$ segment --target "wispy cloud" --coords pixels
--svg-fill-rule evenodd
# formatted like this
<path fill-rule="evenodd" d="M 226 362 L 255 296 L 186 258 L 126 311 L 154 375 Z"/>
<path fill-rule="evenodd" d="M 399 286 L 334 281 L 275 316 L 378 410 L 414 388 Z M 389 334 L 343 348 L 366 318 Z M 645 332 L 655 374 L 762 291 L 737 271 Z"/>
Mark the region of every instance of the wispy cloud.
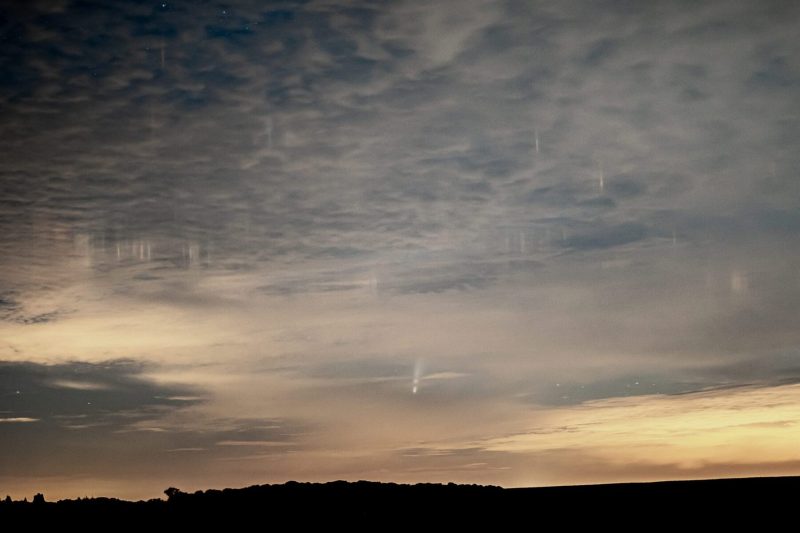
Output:
<path fill-rule="evenodd" d="M 7 418 L 0 418 L 0 423 L 26 423 L 37 422 L 41 419 L 36 418 L 22 417 L 11 417 Z"/>

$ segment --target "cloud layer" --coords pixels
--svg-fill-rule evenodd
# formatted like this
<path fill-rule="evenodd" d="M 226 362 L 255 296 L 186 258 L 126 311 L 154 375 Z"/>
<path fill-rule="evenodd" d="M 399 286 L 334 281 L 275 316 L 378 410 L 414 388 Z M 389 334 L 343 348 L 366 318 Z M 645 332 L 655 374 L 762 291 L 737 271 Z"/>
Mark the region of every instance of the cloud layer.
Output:
<path fill-rule="evenodd" d="M 572 450 L 565 432 L 512 451 L 508 435 L 524 434 L 535 420 L 596 419 L 601 434 L 630 419 L 626 440 L 649 405 L 673 405 L 663 440 L 679 439 L 681 419 L 695 420 L 684 398 L 743 398 L 742 387 L 765 409 L 771 398 L 791 398 L 800 373 L 798 214 L 798 7 L 790 2 L 538 2 L 503 0 L 370 2 L 354 0 L 256 2 L 77 2 L 34 1 L 9 8 L 0 21 L 0 303 L 1 457 L 28 456 L 29 482 L 11 460 L 0 464 L 4 485 L 75 496 L 90 485 L 133 497 L 155 496 L 175 479 L 198 486 L 330 477 L 523 483 L 640 479 L 678 475 L 684 455 L 699 465 L 712 451 L 693 440 L 669 447 L 661 471 L 635 457 L 607 457 L 600 449 Z M 174 463 L 159 479 L 117 482 L 130 471 L 157 472 Z M 783 473 L 798 472 L 790 456 L 773 450 L 774 459 Z M 747 471 L 744 454 L 725 456 L 731 472 Z M 140 436 L 141 453 L 131 451 L 121 430 Z M 748 438 L 768 438 L 772 429 L 755 425 Z M 631 417 L 606 417 L 617 401 Z M 597 474 L 581 478 L 569 461 Z M 718 409 L 697 399 L 700 412 Z"/>

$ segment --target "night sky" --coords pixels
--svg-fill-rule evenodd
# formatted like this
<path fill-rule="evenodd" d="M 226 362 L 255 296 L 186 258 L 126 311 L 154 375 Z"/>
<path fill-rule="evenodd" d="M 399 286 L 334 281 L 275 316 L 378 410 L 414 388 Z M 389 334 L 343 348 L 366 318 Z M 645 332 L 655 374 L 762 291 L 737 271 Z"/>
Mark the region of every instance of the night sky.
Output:
<path fill-rule="evenodd" d="M 788 1 L 289 0 L 260 2 L 31 0 L 3 4 L 0 20 L 0 496 L 157 498 L 169 485 L 188 490 L 294 480 L 448 481 L 519 486 L 800 473 L 800 4 Z"/>

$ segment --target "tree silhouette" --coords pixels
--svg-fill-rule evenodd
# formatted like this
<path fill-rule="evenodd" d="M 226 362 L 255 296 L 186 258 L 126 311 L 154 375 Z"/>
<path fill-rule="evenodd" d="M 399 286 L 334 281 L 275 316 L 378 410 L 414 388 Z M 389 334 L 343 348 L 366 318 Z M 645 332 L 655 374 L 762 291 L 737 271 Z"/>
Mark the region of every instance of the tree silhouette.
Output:
<path fill-rule="evenodd" d="M 181 492 L 180 490 L 174 487 L 169 487 L 169 488 L 164 491 L 164 492 L 170 501 L 171 501 L 178 496 Z"/>

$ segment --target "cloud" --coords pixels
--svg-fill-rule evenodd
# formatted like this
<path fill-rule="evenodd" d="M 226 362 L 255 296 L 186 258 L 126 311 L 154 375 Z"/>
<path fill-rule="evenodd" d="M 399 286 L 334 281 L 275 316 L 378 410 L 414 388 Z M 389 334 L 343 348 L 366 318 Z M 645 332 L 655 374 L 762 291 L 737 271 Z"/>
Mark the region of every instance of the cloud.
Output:
<path fill-rule="evenodd" d="M 27 173 L 26 181 L 5 180 L 10 197 L 33 198 L 36 190 L 52 190 L 49 200 L 55 220 L 68 215 L 67 208 L 100 215 L 82 222 L 93 240 L 119 244 L 168 232 L 173 239 L 158 244 L 159 259 L 190 245 L 189 225 L 204 236 L 197 253 L 216 248 L 218 260 L 254 262 L 276 254 L 288 258 L 374 256 L 397 246 L 422 248 L 454 260 L 430 238 L 451 231 L 451 238 L 466 239 L 509 218 L 526 223 L 513 200 L 518 197 L 545 198 L 552 209 L 570 209 L 569 221 L 615 227 L 623 217 L 633 227 L 654 198 L 642 191 L 671 190 L 652 177 L 646 186 L 629 176 L 671 172 L 696 192 L 709 189 L 698 176 L 714 176 L 712 158 L 726 156 L 725 168 L 736 168 L 733 148 L 722 153 L 709 128 L 740 138 L 736 145 L 759 144 L 733 123 L 753 119 L 720 77 L 744 58 L 744 65 L 764 70 L 741 46 L 761 37 L 767 14 L 751 4 L 738 12 L 719 5 L 696 10 L 699 19 L 665 8 L 666 29 L 653 29 L 642 14 L 607 9 L 593 32 L 581 31 L 590 13 L 497 2 L 475 2 L 455 15 L 444 7 L 405 2 L 379 12 L 366 5 L 333 10 L 317 4 L 263 12 L 245 4 L 232 3 L 225 11 L 209 6 L 185 17 L 188 7 L 178 1 L 165 8 L 112 4 L 104 10 L 83 10 L 79 29 L 70 10 L 26 19 L 24 31 L 34 33 L 49 23 L 54 45 L 70 51 L 77 35 L 96 36 L 83 57 L 53 53 L 42 44 L 15 50 L 19 64 L 67 78 L 63 94 L 27 93 L 17 86 L 20 101 L 57 117 L 28 133 L 35 154 L 37 146 L 64 147 L 73 157 L 47 158 L 62 167 L 80 159 L 82 173 L 21 159 L 11 166 Z M 724 88 L 716 109 L 696 110 L 674 101 L 675 91 L 700 82 Z M 754 35 L 712 29 L 721 21 L 729 24 L 744 12 L 759 20 Z M 721 62 L 701 50 L 687 63 L 681 48 L 705 45 L 712 49 L 730 45 Z M 607 197 L 597 197 L 592 191 L 600 166 L 607 174 Z M 61 134 L 80 123 L 93 125 L 68 139 Z M 28 124 L 35 125 L 21 102 L 13 107 Z M 63 106 L 71 93 L 93 101 Z M 260 243 L 261 257 L 248 253 L 250 241 Z M 666 42 L 659 64 L 649 54 Z M 605 34 L 613 27 L 624 28 L 616 38 Z M 540 138 L 541 153 L 534 152 L 534 134 Z M 294 76 L 279 65 L 299 66 Z M 791 68 L 785 59 L 766 63 Z M 336 180 L 336 187 L 325 186 L 327 175 Z M 781 25 L 771 38 L 782 40 Z M 767 114 L 754 122 L 766 127 Z M 686 194 L 669 195 L 670 204 Z M 623 103 L 617 95 L 633 95 Z"/>
<path fill-rule="evenodd" d="M 31 362 L 0 362 L 0 385 L 4 392 L 0 405 L 11 412 L 32 416 L 38 419 L 51 419 L 58 416 L 86 415 L 91 423 L 114 415 L 167 407 L 179 408 L 197 403 L 203 398 L 188 401 L 171 399 L 190 392 L 196 392 L 194 388 L 179 386 L 160 386 L 150 382 L 142 376 L 147 367 L 143 363 L 131 360 L 118 360 L 101 363 L 89 363 L 75 362 L 49 365 Z"/>
<path fill-rule="evenodd" d="M 9 417 L 5 418 L 0 418 L 0 423 L 27 423 L 36 422 L 40 420 L 36 418 L 22 417 Z"/>
<path fill-rule="evenodd" d="M 9 450 L 24 450 L 13 464 L 7 462 L 2 473 L 4 480 L 26 475 L 31 479 L 70 479 L 79 486 L 84 475 L 137 478 L 166 476 L 163 480 L 187 468 L 203 468 L 216 459 L 235 459 L 247 454 L 223 443 L 253 443 L 265 448 L 271 442 L 278 453 L 287 449 L 303 449 L 295 435 L 307 429 L 306 425 L 285 419 L 218 417 L 201 409 L 210 398 L 196 387 L 158 382 L 149 378 L 145 372 L 152 372 L 152 366 L 129 360 L 95 364 L 78 362 L 50 365 L 31 363 L 3 363 L 0 369 L 0 423 L 3 441 Z M 195 452 L 175 455 L 175 450 Z"/>
<path fill-rule="evenodd" d="M 647 232 L 646 227 L 640 224 L 632 223 L 624 223 L 609 227 L 597 229 L 570 237 L 563 242 L 565 246 L 576 249 L 588 250 L 602 248 L 608 248 L 623 245 L 642 240 L 647 236 Z"/>
<path fill-rule="evenodd" d="M 109 386 L 105 384 L 86 381 L 60 380 L 51 381 L 51 384 L 57 387 L 69 389 L 84 390 L 103 390 L 109 388 Z"/>
<path fill-rule="evenodd" d="M 719 473 L 751 468 L 756 464 L 791 465 L 794 460 L 790 445 L 796 431 L 793 399 L 799 389 L 796 385 L 700 392 L 678 396 L 653 395 L 631 399 L 600 400 L 575 408 L 560 408 L 537 414 L 540 422 L 521 433 L 493 439 L 483 444 L 484 449 L 491 451 L 521 453 L 533 455 L 557 453 L 565 457 L 574 456 L 583 461 L 589 458 L 602 469 L 615 470 L 623 465 L 635 465 L 627 479 L 635 479 L 650 467 L 660 477 L 684 478 L 702 471 Z"/>
<path fill-rule="evenodd" d="M 30 2 L 10 8 L 2 23 L 0 153 L 0 349 L 3 417 L 40 419 L 34 424 L 4 424 L 3 454 L 33 446 L 28 467 L 49 468 L 47 442 L 58 442 L 78 464 L 88 465 L 91 440 L 118 458 L 89 469 L 100 487 L 104 471 L 128 475 L 141 463 L 179 478 L 205 459 L 224 459 L 231 474 L 215 470 L 215 480 L 239 482 L 257 474 L 293 477 L 313 458 L 319 475 L 473 476 L 489 482 L 503 468 L 545 467 L 482 446 L 529 412 L 559 405 L 607 413 L 605 401 L 749 386 L 772 386 L 797 380 L 798 213 L 797 6 L 784 2 L 705 2 L 693 5 L 502 1 L 434 2 L 289 1 L 267 6 L 242 1 L 200 5 L 177 2 Z M 398 458 L 397 449 L 471 450 L 439 466 L 429 458 Z M 410 394 L 414 360 L 430 364 L 417 396 Z M 566 458 L 549 449 L 554 481 L 560 471 L 579 477 Z M 216 446 L 220 442 L 287 442 L 253 456 L 252 446 Z M 590 472 L 592 450 L 569 455 Z M 281 425 L 248 433 L 247 424 Z M 661 472 L 676 472 L 667 456 Z"/>
<path fill-rule="evenodd" d="M 259 440 L 260 441 L 234 440 L 225 440 L 215 443 L 219 446 L 245 446 L 268 447 L 273 447 L 277 446 L 281 447 L 291 445 L 291 443 Z"/>
<path fill-rule="evenodd" d="M 0 320 L 26 325 L 47 323 L 57 319 L 60 313 L 58 310 L 41 313 L 26 313 L 22 306 L 16 301 L 12 295 L 0 296 Z"/>

